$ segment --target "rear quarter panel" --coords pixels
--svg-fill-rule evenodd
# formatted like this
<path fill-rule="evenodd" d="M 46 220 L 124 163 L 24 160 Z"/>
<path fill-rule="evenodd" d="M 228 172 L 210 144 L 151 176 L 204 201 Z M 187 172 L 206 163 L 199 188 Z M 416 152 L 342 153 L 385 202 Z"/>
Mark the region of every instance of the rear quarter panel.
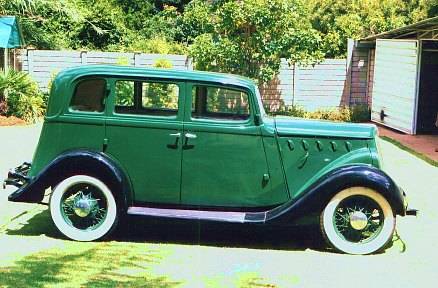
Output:
<path fill-rule="evenodd" d="M 46 119 L 42 129 L 38 145 L 33 158 L 32 167 L 30 172 L 30 176 L 35 176 L 51 162 L 55 158 L 62 153 L 74 149 L 86 149 L 92 151 L 102 151 L 102 140 L 104 137 L 104 131 L 103 120 L 95 123 L 81 124 L 75 123 L 76 121 L 71 119 L 63 121 L 51 121 Z"/>

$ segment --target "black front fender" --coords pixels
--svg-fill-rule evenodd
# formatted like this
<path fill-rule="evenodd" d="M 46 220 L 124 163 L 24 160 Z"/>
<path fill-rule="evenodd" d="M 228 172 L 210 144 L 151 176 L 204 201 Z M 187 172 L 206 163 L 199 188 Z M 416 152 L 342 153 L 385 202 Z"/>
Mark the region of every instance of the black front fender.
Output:
<path fill-rule="evenodd" d="M 383 195 L 392 207 L 395 214 L 404 216 L 406 213 L 406 208 L 404 204 L 404 193 L 386 173 L 374 167 L 365 165 L 350 165 L 341 167 L 330 172 L 324 176 L 302 193 L 302 196 L 267 212 L 265 218 L 265 222 L 291 223 L 298 218 L 316 213 L 320 213 L 328 202 L 337 192 L 350 187 L 361 186 L 373 189 Z"/>
<path fill-rule="evenodd" d="M 9 201 L 16 202 L 41 203 L 44 197 L 44 192 L 48 187 L 52 187 L 56 185 L 61 181 L 66 178 L 73 175 L 84 174 L 98 178 L 106 183 L 114 193 L 114 195 L 121 207 L 126 209 L 132 200 L 132 190 L 129 180 L 119 165 L 105 154 L 98 152 L 83 150 L 66 151 L 57 157 L 49 164 L 36 176 L 30 179 L 28 183 L 14 192 L 8 197 Z"/>

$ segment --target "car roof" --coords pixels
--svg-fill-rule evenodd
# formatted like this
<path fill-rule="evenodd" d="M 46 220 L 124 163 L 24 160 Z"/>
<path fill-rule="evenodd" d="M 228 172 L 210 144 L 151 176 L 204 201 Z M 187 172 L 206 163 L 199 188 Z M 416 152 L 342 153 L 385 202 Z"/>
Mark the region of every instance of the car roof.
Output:
<path fill-rule="evenodd" d="M 249 88 L 254 87 L 255 83 L 253 80 L 240 76 L 229 74 L 200 71 L 183 70 L 159 68 L 148 68 L 127 66 L 115 65 L 84 65 L 65 69 L 58 74 L 55 81 L 65 81 L 74 80 L 81 77 L 94 75 L 99 76 L 133 77 L 151 77 L 169 79 L 183 80 L 219 83 L 219 84 L 241 86 Z"/>

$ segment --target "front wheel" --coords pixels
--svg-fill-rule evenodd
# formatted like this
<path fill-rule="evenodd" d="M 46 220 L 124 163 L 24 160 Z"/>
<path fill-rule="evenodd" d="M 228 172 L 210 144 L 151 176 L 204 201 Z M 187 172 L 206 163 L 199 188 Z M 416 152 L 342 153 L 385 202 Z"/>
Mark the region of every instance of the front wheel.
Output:
<path fill-rule="evenodd" d="M 76 175 L 65 179 L 56 186 L 50 198 L 50 211 L 53 222 L 60 232 L 70 239 L 80 241 L 91 241 L 99 239 L 111 232 L 115 228 L 117 221 L 117 206 L 113 195 L 105 183 L 94 177 L 83 175 Z"/>
<path fill-rule="evenodd" d="M 376 252 L 384 248 L 392 238 L 395 227 L 395 217 L 391 207 L 387 200 L 380 194 L 372 189 L 364 187 L 351 187 L 343 190 L 336 194 L 329 202 L 321 214 L 320 220 L 322 233 L 324 237 L 331 246 L 342 252 L 352 254 L 368 254 Z"/>

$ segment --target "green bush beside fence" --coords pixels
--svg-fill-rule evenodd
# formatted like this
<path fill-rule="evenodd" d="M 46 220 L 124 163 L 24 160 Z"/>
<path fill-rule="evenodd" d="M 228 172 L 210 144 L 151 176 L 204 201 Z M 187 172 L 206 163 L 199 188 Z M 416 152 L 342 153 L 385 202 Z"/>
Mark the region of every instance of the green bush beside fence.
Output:
<path fill-rule="evenodd" d="M 47 97 L 40 91 L 36 82 L 25 72 L 18 72 L 10 69 L 7 73 L 0 72 L 0 115 L 5 116 L 14 116 L 22 119 L 28 122 L 35 122 L 39 117 L 43 116 L 47 102 Z"/>
<path fill-rule="evenodd" d="M 366 122 L 370 121 L 370 108 L 366 105 L 357 105 L 350 107 L 344 107 L 334 108 L 320 109 L 313 111 L 307 111 L 303 108 L 299 106 L 282 106 L 279 110 L 275 111 L 266 111 L 272 115 L 280 115 L 303 118 L 310 119 L 317 119 L 334 121 L 341 122 Z"/>

